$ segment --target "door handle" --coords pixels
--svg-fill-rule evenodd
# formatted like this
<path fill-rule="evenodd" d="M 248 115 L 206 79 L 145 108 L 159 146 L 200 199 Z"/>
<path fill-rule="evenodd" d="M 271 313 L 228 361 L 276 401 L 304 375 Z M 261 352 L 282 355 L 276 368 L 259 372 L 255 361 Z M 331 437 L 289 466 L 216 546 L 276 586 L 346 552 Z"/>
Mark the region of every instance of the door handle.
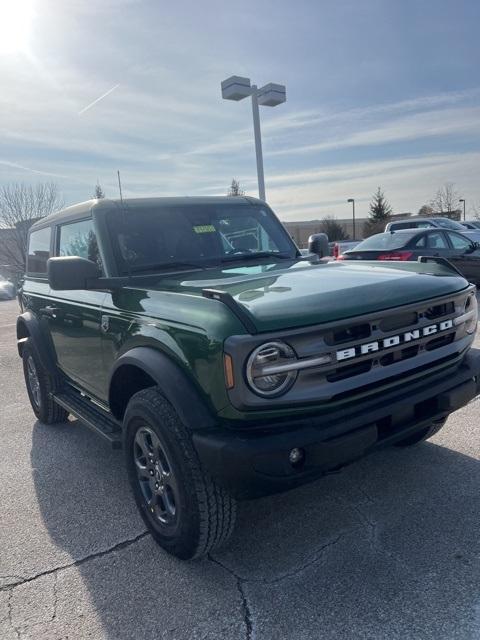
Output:
<path fill-rule="evenodd" d="M 61 314 L 61 309 L 57 307 L 49 306 L 46 307 L 38 309 L 40 313 L 48 316 L 54 318 Z"/>

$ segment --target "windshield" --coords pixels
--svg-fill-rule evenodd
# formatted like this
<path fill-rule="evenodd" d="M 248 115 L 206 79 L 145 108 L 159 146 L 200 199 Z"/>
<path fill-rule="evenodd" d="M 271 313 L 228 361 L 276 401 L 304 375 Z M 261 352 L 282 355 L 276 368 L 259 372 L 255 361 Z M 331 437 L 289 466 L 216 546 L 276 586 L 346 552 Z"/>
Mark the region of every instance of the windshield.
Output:
<path fill-rule="evenodd" d="M 370 237 L 358 244 L 352 251 L 374 251 L 386 249 L 391 250 L 399 249 L 405 246 L 412 238 L 418 234 L 418 229 L 412 232 L 388 233 L 377 234 Z"/>
<path fill-rule="evenodd" d="M 296 248 L 283 227 L 267 207 L 248 205 L 190 205 L 164 206 L 137 209 L 127 205 L 124 212 L 112 211 L 106 216 L 115 256 L 121 273 L 147 272 L 165 268 L 196 268 L 244 259 L 257 259 L 271 255 L 275 258 L 295 258 L 298 254 Z"/>
<path fill-rule="evenodd" d="M 452 220 L 445 218 L 436 218 L 435 220 L 438 225 L 440 227 L 452 230 L 461 231 L 465 231 L 465 227 L 461 224 L 453 220 Z"/>

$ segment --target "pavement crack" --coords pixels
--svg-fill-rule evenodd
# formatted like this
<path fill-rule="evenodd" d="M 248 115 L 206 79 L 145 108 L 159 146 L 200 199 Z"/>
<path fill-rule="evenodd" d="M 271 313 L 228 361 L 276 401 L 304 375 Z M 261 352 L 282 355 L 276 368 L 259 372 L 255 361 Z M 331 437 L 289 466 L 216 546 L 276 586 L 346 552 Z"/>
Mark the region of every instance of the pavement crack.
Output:
<path fill-rule="evenodd" d="M 32 582 L 42 577 L 54 574 L 67 569 L 80 566 L 92 560 L 100 558 L 133 545 L 142 539 L 150 535 L 148 531 L 145 531 L 133 538 L 125 540 L 104 550 L 93 553 L 67 564 L 43 571 L 29 577 L 20 579 L 7 585 L 0 587 L 0 591 L 8 591 L 13 589 L 18 586 Z"/>
<path fill-rule="evenodd" d="M 58 596 L 58 573 L 57 571 L 54 575 L 53 594 L 53 611 L 52 616 L 50 622 L 54 622 L 57 616 Z"/>
<path fill-rule="evenodd" d="M 237 589 L 239 592 L 241 597 L 242 603 L 243 620 L 244 622 L 246 633 L 246 640 L 252 640 L 253 636 L 253 621 L 249 603 L 244 588 L 244 583 L 241 579 L 237 579 Z"/>
<path fill-rule="evenodd" d="M 8 595 L 7 604 L 7 608 L 8 622 L 18 638 L 20 638 L 20 632 L 18 628 L 13 624 L 12 613 L 12 604 L 13 590 L 10 590 Z"/>
<path fill-rule="evenodd" d="M 243 585 L 244 584 L 259 583 L 268 585 L 280 582 L 288 578 L 292 578 L 301 573 L 320 560 L 326 549 L 334 546 L 344 537 L 345 533 L 341 533 L 331 540 L 327 542 L 315 551 L 311 557 L 305 562 L 294 570 L 280 575 L 270 579 L 266 578 L 255 578 L 247 579 L 239 575 L 232 569 L 217 559 L 212 557 L 210 553 L 208 559 L 222 568 L 232 576 L 235 580 Z"/>
<path fill-rule="evenodd" d="M 317 563 L 323 555 L 325 550 L 336 545 L 344 536 L 345 534 L 343 533 L 326 543 L 316 550 L 314 554 L 304 563 L 293 571 L 284 573 L 277 577 L 269 580 L 265 579 L 261 580 L 264 584 L 275 584 L 289 578 L 294 577 L 302 573 L 307 569 Z"/>

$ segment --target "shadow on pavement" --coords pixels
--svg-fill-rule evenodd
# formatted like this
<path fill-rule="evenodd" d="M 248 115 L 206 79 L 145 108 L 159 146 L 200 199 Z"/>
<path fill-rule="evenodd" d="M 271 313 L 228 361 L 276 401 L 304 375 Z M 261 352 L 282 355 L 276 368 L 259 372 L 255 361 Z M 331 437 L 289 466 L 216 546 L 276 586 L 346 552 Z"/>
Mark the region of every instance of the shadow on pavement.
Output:
<path fill-rule="evenodd" d="M 248 636 L 248 618 L 258 638 L 353 638 L 480 638 L 480 500 L 480 465 L 475 459 L 429 442 L 407 450 L 393 449 L 378 453 L 315 483 L 286 494 L 239 505 L 238 525 L 229 548 L 214 555 L 214 561 L 182 563 L 167 556 L 147 536 L 141 537 L 144 527 L 130 495 L 121 452 L 113 452 L 85 428 L 74 422 L 59 426 L 35 425 L 31 452 L 35 486 L 42 517 L 53 541 L 76 561 L 98 554 L 73 570 L 58 572 L 56 622 L 76 625 L 69 632 L 111 638 L 243 638 Z M 73 588 L 78 595 L 75 603 L 61 595 Z M 101 553 L 124 541 L 136 540 L 111 552 Z"/>

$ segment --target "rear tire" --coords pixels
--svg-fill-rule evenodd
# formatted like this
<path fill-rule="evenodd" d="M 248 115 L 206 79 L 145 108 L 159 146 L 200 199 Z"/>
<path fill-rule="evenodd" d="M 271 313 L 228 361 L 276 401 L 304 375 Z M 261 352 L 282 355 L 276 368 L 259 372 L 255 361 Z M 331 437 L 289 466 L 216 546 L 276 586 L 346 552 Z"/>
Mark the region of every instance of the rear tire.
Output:
<path fill-rule="evenodd" d="M 443 418 L 439 420 L 434 422 L 429 426 L 411 435 L 406 438 L 395 443 L 395 446 L 400 447 L 406 447 L 413 446 L 426 440 L 434 436 L 443 427 L 445 423 L 447 418 Z"/>
<path fill-rule="evenodd" d="M 235 527 L 236 502 L 226 490 L 216 484 L 202 468 L 188 431 L 171 405 L 161 394 L 158 388 L 154 387 L 139 392 L 133 396 L 128 404 L 124 420 L 126 465 L 132 490 L 141 515 L 156 542 L 169 553 L 181 559 L 200 558 L 226 542 Z"/>
<path fill-rule="evenodd" d="M 39 421 L 45 424 L 50 424 L 63 423 L 67 421 L 69 415 L 67 411 L 53 400 L 52 393 L 54 386 L 52 378 L 48 372 L 42 365 L 30 337 L 23 347 L 22 354 L 24 374 L 27 391 L 32 408 Z"/>

